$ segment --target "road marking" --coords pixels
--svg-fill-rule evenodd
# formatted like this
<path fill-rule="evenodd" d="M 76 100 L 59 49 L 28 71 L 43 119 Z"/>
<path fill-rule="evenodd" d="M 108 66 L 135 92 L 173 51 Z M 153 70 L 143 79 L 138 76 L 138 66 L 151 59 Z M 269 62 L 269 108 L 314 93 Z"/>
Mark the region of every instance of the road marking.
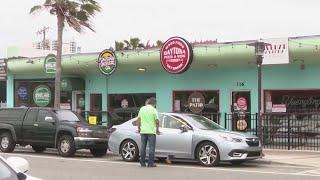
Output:
<path fill-rule="evenodd" d="M 320 175 L 320 168 L 319 169 L 315 169 L 304 171 L 298 172 L 295 174 L 309 174 L 307 173 L 313 174 Z"/>
<path fill-rule="evenodd" d="M 302 171 L 297 173 L 295 172 L 290 173 L 284 172 L 263 171 L 253 170 L 246 170 L 234 169 L 215 167 L 216 168 L 206 167 L 192 167 L 188 166 L 172 165 L 166 165 L 158 164 L 158 167 L 180 168 L 183 169 L 195 169 L 199 170 L 216 171 L 238 172 L 245 173 L 249 173 L 270 174 L 284 175 L 301 176 L 309 176 L 320 177 L 320 174 L 310 174 L 300 173 L 303 172 L 308 172 L 313 170 L 306 171 Z M 123 164 L 135 166 L 138 166 L 138 163 L 133 163 L 121 161 L 100 160 L 79 159 L 72 158 L 54 157 L 45 156 L 29 155 L 17 153 L 14 153 L 14 155 L 15 156 L 30 157 L 34 158 L 51 159 L 59 160 L 72 161 L 93 162 L 97 163 L 118 164 Z M 1 154 L 9 156 L 13 156 L 12 154 L 10 154 L 0 153 Z M 276 166 L 279 167 L 283 167 L 281 166 Z M 290 166 L 291 168 L 294 166 Z"/>

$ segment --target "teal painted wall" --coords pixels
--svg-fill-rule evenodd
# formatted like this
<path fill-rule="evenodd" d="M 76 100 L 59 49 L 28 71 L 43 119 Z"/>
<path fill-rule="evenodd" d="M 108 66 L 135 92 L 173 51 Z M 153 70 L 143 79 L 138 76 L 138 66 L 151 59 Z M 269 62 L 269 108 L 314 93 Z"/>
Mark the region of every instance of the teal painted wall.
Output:
<path fill-rule="evenodd" d="M 124 73 L 116 72 L 110 76 L 98 75 L 89 75 L 85 78 L 86 86 L 85 93 L 86 99 L 85 110 L 90 111 L 90 94 L 102 94 L 102 111 L 107 111 L 108 94 L 125 93 L 156 93 L 158 103 L 157 107 L 159 111 L 164 112 L 172 111 L 172 93 L 176 90 L 219 90 L 219 104 L 221 114 L 230 112 L 231 98 L 231 91 L 248 90 L 251 92 L 251 112 L 256 114 L 258 101 L 257 94 L 257 70 L 255 65 L 247 65 L 246 67 L 220 68 L 209 68 L 198 71 L 191 68 L 182 74 L 173 75 L 168 73 L 163 70 L 155 73 L 148 72 Z M 306 65 L 304 70 L 300 70 L 300 64 L 281 65 L 267 65 L 262 67 L 262 89 L 320 89 L 320 65 Z M 7 95 L 8 107 L 13 107 L 14 97 L 14 92 L 13 87 L 14 83 L 14 79 L 36 78 L 35 77 L 21 76 L 14 76 L 9 74 L 7 82 Z M 237 82 L 245 82 L 243 87 L 237 86 Z M 224 124 L 224 117 L 222 114 L 221 119 L 222 125 Z M 102 120 L 106 120 L 105 115 Z"/>
<path fill-rule="evenodd" d="M 129 73 L 121 74 L 117 72 L 107 77 L 100 75 L 99 76 L 93 75 L 86 78 L 86 99 L 89 99 L 90 93 L 101 93 L 103 96 L 103 110 L 107 110 L 107 94 L 140 93 L 156 93 L 158 102 L 157 107 L 160 112 L 168 112 L 172 111 L 172 104 L 173 100 L 172 93 L 176 90 L 219 90 L 220 101 L 219 107 L 222 114 L 221 119 L 221 124 L 224 125 L 224 113 L 229 113 L 231 104 L 231 95 L 232 91 L 247 90 L 251 92 L 251 112 L 256 114 L 257 110 L 258 95 L 257 92 L 257 70 L 255 65 L 250 65 L 246 67 L 220 68 L 209 68 L 202 71 L 197 71 L 190 69 L 182 74 L 173 75 L 163 71 L 155 73 L 145 72 Z M 262 73 L 262 89 L 320 89 L 320 65 L 307 66 L 303 71 L 298 64 L 291 64 L 289 65 L 273 65 L 263 66 Z M 245 82 L 243 87 L 237 86 L 237 82 Z M 89 101 L 86 101 L 86 107 L 89 107 Z"/>

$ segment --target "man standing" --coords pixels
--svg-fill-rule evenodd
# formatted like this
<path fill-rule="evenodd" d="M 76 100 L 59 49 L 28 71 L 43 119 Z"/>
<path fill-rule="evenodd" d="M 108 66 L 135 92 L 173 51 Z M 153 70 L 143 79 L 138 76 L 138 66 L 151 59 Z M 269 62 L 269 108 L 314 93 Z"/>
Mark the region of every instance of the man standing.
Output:
<path fill-rule="evenodd" d="M 138 115 L 138 132 L 140 133 L 141 137 L 141 152 L 140 163 L 142 167 L 146 166 L 145 162 L 146 152 L 146 146 L 148 142 L 149 144 L 149 150 L 148 167 L 157 167 L 154 163 L 154 158 L 156 142 L 156 134 L 160 134 L 159 130 L 159 126 L 158 113 L 155 107 L 156 107 L 156 99 L 152 96 L 148 101 L 147 99 L 146 105 L 142 107 L 141 108 Z"/>

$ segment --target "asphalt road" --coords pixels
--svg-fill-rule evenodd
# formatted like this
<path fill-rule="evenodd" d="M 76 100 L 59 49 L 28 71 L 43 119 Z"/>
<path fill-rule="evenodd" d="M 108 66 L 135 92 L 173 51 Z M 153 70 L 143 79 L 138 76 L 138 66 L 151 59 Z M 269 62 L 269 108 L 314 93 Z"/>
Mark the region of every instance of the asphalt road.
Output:
<path fill-rule="evenodd" d="M 5 157 L 12 156 L 17 156 L 22 157 L 28 160 L 30 164 L 30 169 L 28 173 L 33 176 L 48 180 L 100 180 L 115 179 L 120 180 L 124 179 L 137 180 L 170 180 L 178 180 L 211 179 L 222 180 L 226 179 L 247 180 L 281 180 L 287 179 L 294 180 L 303 179 L 320 180 L 320 169 L 309 166 L 295 166 L 284 164 L 267 163 L 262 161 L 256 161 L 250 162 L 237 166 L 233 166 L 227 163 L 223 164 L 218 167 L 210 168 L 202 167 L 197 164 L 188 162 L 175 162 L 172 164 L 158 163 L 158 167 L 154 168 L 141 168 L 138 163 L 127 163 L 122 161 L 119 157 L 112 155 L 108 155 L 102 158 L 93 158 L 88 151 L 82 151 L 78 153 L 72 158 L 63 158 L 57 155 L 57 151 L 47 151 L 41 154 L 37 154 L 28 149 L 19 149 L 14 152 L 15 153 L 7 154 L 0 153 L 0 155 Z"/>

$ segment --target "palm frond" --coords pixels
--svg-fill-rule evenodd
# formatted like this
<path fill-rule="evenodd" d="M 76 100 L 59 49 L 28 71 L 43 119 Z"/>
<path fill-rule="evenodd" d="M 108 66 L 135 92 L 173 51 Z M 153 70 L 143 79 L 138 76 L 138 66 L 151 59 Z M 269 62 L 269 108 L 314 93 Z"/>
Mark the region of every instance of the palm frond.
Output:
<path fill-rule="evenodd" d="M 40 5 L 35 5 L 37 6 L 32 7 L 30 10 L 29 14 L 35 13 L 36 12 L 42 9 L 44 7 Z"/>
<path fill-rule="evenodd" d="M 82 32 L 82 28 L 81 25 L 76 18 L 72 16 L 68 16 L 67 18 L 66 16 L 66 20 L 69 25 L 69 26 L 75 30 L 80 33 Z"/>
<path fill-rule="evenodd" d="M 46 7 L 51 6 L 53 5 L 52 0 L 46 0 L 43 5 L 44 6 Z"/>

